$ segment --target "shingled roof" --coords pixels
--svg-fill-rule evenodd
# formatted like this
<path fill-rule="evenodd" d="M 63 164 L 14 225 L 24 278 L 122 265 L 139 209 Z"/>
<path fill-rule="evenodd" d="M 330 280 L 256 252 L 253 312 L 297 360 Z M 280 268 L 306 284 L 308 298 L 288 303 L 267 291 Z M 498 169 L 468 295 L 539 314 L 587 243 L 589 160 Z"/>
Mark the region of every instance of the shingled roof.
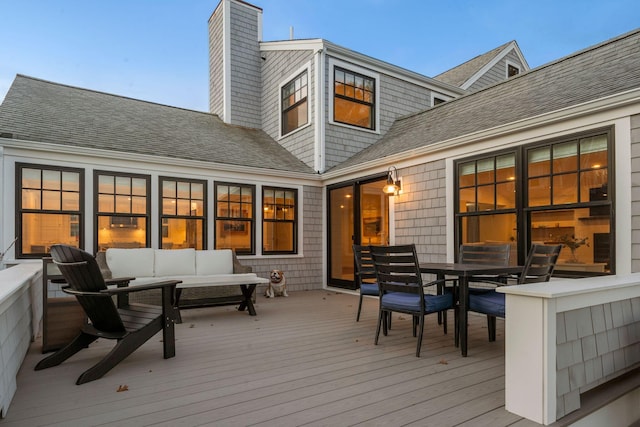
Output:
<path fill-rule="evenodd" d="M 627 91 L 640 88 L 640 30 L 636 30 L 512 78 L 504 82 L 479 91 L 436 106 L 428 110 L 396 120 L 387 134 L 376 143 L 331 170 L 337 170 L 394 155 L 485 130 L 559 110 Z"/>
<path fill-rule="evenodd" d="M 313 173 L 313 170 L 281 146 L 263 131 L 226 124 L 215 115 L 207 113 L 167 106 L 50 82 L 18 74 L 0 107 L 0 136 L 12 135 L 15 139 L 160 156 L 296 172 Z"/>

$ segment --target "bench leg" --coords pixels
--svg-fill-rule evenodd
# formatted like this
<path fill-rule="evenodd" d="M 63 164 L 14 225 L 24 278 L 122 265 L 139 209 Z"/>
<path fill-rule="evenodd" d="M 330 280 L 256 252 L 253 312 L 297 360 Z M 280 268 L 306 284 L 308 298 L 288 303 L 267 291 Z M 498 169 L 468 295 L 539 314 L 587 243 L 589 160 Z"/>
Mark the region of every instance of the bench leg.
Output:
<path fill-rule="evenodd" d="M 243 296 L 243 303 L 242 301 L 237 310 L 242 311 L 248 309 L 250 315 L 255 317 L 256 313 L 255 308 L 251 299 L 257 285 L 255 284 L 251 284 L 249 285 L 240 285 Z"/>

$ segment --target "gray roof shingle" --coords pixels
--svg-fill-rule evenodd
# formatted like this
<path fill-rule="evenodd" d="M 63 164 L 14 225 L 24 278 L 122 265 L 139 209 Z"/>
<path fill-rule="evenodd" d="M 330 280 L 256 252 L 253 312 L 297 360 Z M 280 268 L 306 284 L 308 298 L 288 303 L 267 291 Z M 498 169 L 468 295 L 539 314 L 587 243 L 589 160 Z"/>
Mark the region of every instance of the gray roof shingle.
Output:
<path fill-rule="evenodd" d="M 376 143 L 332 169 L 337 170 L 394 155 L 514 122 L 534 117 L 640 87 L 640 33 L 639 29 L 516 76 L 504 82 L 436 106 L 428 110 L 396 120 L 391 129 Z"/>
<path fill-rule="evenodd" d="M 216 115 L 157 104 L 50 82 L 25 76 L 17 75 L 0 108 L 0 134 L 13 134 L 16 139 L 160 156 L 296 172 L 313 173 L 313 170 L 281 146 L 263 131 L 225 124 Z"/>

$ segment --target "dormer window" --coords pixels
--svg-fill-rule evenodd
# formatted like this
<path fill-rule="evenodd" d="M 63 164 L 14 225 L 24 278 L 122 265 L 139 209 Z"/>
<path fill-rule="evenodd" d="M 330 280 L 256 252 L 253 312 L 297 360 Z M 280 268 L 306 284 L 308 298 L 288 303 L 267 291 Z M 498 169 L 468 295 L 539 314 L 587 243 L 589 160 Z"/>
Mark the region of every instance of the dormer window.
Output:
<path fill-rule="evenodd" d="M 309 122 L 308 107 L 308 71 L 306 69 L 281 88 L 281 109 L 282 113 L 281 120 L 281 135 L 286 135 L 303 126 Z"/>
<path fill-rule="evenodd" d="M 372 130 L 375 129 L 375 79 L 356 72 L 351 71 L 338 67 L 334 67 L 334 92 L 333 121 Z"/>

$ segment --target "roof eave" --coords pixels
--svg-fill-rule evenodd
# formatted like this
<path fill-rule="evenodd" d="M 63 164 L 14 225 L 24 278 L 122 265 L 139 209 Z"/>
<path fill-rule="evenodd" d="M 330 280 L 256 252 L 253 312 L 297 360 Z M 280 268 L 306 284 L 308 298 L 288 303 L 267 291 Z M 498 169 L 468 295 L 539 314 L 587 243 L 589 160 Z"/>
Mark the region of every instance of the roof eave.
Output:
<path fill-rule="evenodd" d="M 309 183 L 321 181 L 319 175 L 311 172 L 307 173 L 239 165 L 214 162 L 153 155 L 83 147 L 12 138 L 0 138 L 0 148 L 4 147 L 24 150 L 44 152 L 54 152 L 58 154 L 78 155 L 80 153 L 84 156 L 102 158 L 111 160 L 153 163 L 161 165 L 170 164 L 177 167 L 211 169 L 222 172 L 242 174 L 253 176 L 271 177 L 304 180 Z"/>

